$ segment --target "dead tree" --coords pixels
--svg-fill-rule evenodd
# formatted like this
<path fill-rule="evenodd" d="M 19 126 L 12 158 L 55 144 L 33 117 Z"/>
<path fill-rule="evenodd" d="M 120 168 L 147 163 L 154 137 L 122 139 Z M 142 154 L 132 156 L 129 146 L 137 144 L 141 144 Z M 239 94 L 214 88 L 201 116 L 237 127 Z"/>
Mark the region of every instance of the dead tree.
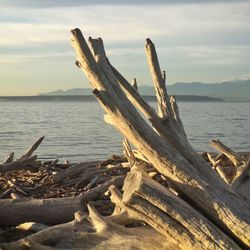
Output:
<path fill-rule="evenodd" d="M 218 228 L 227 235 L 241 247 L 250 247 L 250 219 L 249 200 L 241 196 L 232 190 L 230 186 L 225 184 L 221 179 L 201 158 L 192 148 L 187 139 L 179 114 L 175 98 L 167 95 L 164 73 L 162 77 L 162 75 L 153 43 L 147 38 L 146 45 L 147 56 L 153 80 L 155 86 L 158 103 L 158 114 L 143 100 L 139 94 L 126 80 L 110 63 L 106 56 L 102 40 L 89 38 L 89 46 L 78 28 L 72 31 L 72 44 L 76 51 L 77 57 L 77 66 L 81 68 L 89 80 L 93 89 L 93 93 L 101 104 L 106 113 L 107 120 L 122 133 L 159 172 L 167 178 L 169 182 L 187 203 L 192 207 L 194 207 L 210 221 L 215 230 Z M 152 123 L 153 128 L 147 124 L 138 110 Z"/>

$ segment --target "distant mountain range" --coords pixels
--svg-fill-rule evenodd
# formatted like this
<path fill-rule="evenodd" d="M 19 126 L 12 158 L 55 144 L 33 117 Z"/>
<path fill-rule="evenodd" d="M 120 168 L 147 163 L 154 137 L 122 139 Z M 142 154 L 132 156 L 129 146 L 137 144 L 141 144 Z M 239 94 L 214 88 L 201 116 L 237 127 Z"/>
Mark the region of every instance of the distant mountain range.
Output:
<path fill-rule="evenodd" d="M 172 85 L 167 86 L 168 92 L 169 95 L 184 96 L 198 96 L 206 98 L 208 97 L 217 98 L 225 100 L 246 101 L 250 101 L 250 79 L 246 80 L 237 80 L 227 81 L 216 83 L 208 83 L 194 82 L 190 83 L 178 82 Z M 51 96 L 55 96 L 84 95 L 92 95 L 91 89 L 87 88 L 74 88 L 67 90 L 58 90 L 46 93 L 38 94 L 41 95 Z M 154 95 L 154 90 L 152 86 L 146 85 L 142 85 L 144 86 L 139 86 L 139 91 L 142 96 L 149 95 L 149 96 Z"/>

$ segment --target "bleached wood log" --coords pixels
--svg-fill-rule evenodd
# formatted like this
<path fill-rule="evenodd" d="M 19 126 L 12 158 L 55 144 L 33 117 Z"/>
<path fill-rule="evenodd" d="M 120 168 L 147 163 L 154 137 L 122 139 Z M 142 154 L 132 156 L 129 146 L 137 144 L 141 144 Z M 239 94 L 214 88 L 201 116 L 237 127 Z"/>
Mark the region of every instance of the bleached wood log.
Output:
<path fill-rule="evenodd" d="M 206 163 L 194 150 L 187 140 L 185 132 L 181 121 L 178 114 L 178 107 L 176 103 L 175 98 L 170 96 L 166 96 L 165 99 L 169 99 L 170 107 L 167 108 L 173 110 L 168 112 L 173 114 L 173 117 L 168 117 L 167 122 L 165 119 L 161 119 L 155 112 L 153 108 L 145 101 L 144 101 L 140 95 L 118 71 L 108 61 L 109 66 L 111 67 L 112 71 L 116 78 L 116 82 L 120 85 L 127 97 L 132 103 L 151 123 L 157 132 L 181 154 L 185 158 L 192 164 L 196 165 L 205 177 L 206 178 L 211 179 L 210 173 L 206 171 Z M 101 57 L 105 57 L 102 59 L 102 63 L 106 57 L 105 53 L 101 39 L 91 39 L 89 40 L 90 48 L 99 62 Z M 109 124 L 113 125 L 110 116 L 109 119 Z M 160 92 L 166 94 L 168 93 L 164 90 Z M 160 87 L 164 87 L 162 83 Z M 158 61 L 155 63 L 159 65 Z"/>
<path fill-rule="evenodd" d="M 163 79 L 158 60 L 157 55 L 155 51 L 154 45 L 148 37 L 146 40 L 145 52 L 146 50 L 147 59 L 153 82 L 155 87 L 155 91 L 157 99 L 158 107 L 158 114 L 161 118 L 165 119 L 172 116 L 171 111 L 169 108 L 170 106 L 169 100 L 167 96 L 165 85 L 165 80 Z"/>
<path fill-rule="evenodd" d="M 68 221 L 72 220 L 75 211 L 82 209 L 82 205 L 80 197 L 69 197 L 67 198 L 62 198 L 40 199 L 32 199 L 28 200 L 18 199 L 6 199 L 0 200 L 0 225 L 5 226 L 19 225 L 19 224 L 31 221 L 42 223 L 50 225 L 57 224 Z"/>
<path fill-rule="evenodd" d="M 166 236 L 175 244 L 182 249 L 241 249 L 234 242 L 208 220 L 188 204 L 173 194 L 164 187 L 152 179 L 144 172 L 134 167 L 127 176 L 125 180 L 123 188 L 124 192 L 122 200 L 126 207 L 132 208 L 136 212 L 142 213 L 145 217 L 144 221 Z M 150 220 L 146 219 L 147 216 Z"/>
<path fill-rule="evenodd" d="M 208 168 L 206 164 L 202 165 L 202 161 L 197 157 L 193 162 L 191 157 L 194 153 L 187 144 L 186 153 L 187 157 L 185 158 L 182 150 L 180 154 L 171 143 L 167 143 L 165 139 L 161 138 L 143 119 L 128 99 L 122 90 L 117 84 L 117 79 L 112 71 L 102 59 L 103 55 L 100 54 L 93 57 L 79 29 L 72 30 L 73 35 L 72 44 L 76 51 L 80 66 L 89 79 L 94 90 L 93 92 L 101 104 L 112 120 L 114 125 L 138 149 L 143 153 L 159 172 L 170 179 L 181 191 L 222 228 L 243 244 L 250 246 L 250 214 L 246 202 L 228 187 Z M 184 138 L 179 136 L 176 140 Z"/>
<path fill-rule="evenodd" d="M 40 137 L 27 151 L 17 160 L 19 161 L 29 158 L 33 153 L 39 146 L 42 142 L 44 140 L 44 136 Z"/>
<path fill-rule="evenodd" d="M 7 243 L 0 243 L 1 249 L 16 250 L 28 249 L 45 250 L 60 249 L 64 250 L 69 249 L 112 249 L 121 248 L 121 246 L 126 246 L 126 249 L 150 249 L 154 250 L 161 249 L 173 249 L 173 246 L 167 241 L 157 232 L 153 229 L 148 227 L 131 228 L 127 228 L 116 224 L 102 216 L 97 212 L 91 204 L 89 204 L 90 212 L 88 216 L 79 212 L 75 213 L 75 219 L 69 223 L 53 226 L 15 242 Z M 102 224 L 101 230 L 95 230 L 95 228 L 99 228 Z M 174 249 L 178 250 L 178 248 L 174 248 Z"/>

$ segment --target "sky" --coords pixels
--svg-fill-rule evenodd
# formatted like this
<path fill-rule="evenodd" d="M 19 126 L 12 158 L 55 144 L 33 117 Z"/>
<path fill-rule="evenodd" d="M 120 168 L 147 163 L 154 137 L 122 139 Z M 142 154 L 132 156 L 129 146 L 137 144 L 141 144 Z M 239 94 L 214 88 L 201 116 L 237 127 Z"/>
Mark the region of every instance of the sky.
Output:
<path fill-rule="evenodd" d="M 0 0 L 0 96 L 17 95 L 34 95 L 60 89 L 66 89 L 89 86 L 88 81 L 81 71 L 75 65 L 75 53 L 70 44 L 70 30 L 77 27 L 81 29 L 85 38 L 92 37 L 102 37 L 110 61 L 129 81 L 136 76 L 139 85 L 151 85 L 151 79 L 146 61 L 144 49 L 145 40 L 148 36 L 155 44 L 162 70 L 167 70 L 167 84 L 172 84 L 176 82 L 217 82 L 237 78 L 246 78 L 250 76 L 250 0 L 149 0 L 80 0 Z"/>

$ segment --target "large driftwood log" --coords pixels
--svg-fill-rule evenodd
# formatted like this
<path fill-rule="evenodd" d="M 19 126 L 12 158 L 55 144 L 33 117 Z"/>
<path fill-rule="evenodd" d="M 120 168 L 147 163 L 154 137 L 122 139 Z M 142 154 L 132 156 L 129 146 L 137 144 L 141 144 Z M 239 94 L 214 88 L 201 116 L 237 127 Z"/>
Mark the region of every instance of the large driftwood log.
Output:
<path fill-rule="evenodd" d="M 158 183 L 150 178 L 146 173 L 135 168 L 133 168 L 127 176 L 125 180 L 123 188 L 124 192 L 123 197 L 123 202 L 126 208 L 133 210 L 135 214 L 138 213 L 138 217 L 143 214 L 143 220 L 160 232 L 167 236 L 169 240 L 171 240 L 182 249 L 239 249 L 239 247 L 226 235 L 192 207 Z"/>
<path fill-rule="evenodd" d="M 67 223 L 53 226 L 14 242 L 0 244 L 1 249 L 7 250 L 38 249 L 48 250 L 57 249 L 114 249 L 121 248 L 125 250 L 134 249 L 150 249 L 154 250 L 161 249 L 178 249 L 167 241 L 158 233 L 154 230 L 148 227 L 134 228 L 128 228 L 114 223 L 108 218 L 102 217 L 91 204 L 88 204 L 89 215 L 83 214 L 79 211 L 75 213 L 75 219 Z"/>
<path fill-rule="evenodd" d="M 222 182 L 220 178 L 214 174 L 213 170 L 207 166 L 204 162 L 191 148 L 183 132 L 177 128 L 181 125 L 168 126 L 168 131 L 160 124 L 164 123 L 162 119 L 158 118 L 154 120 L 154 127 L 158 133 L 147 124 L 129 100 L 126 95 L 128 93 L 128 97 L 136 101 L 139 107 L 147 114 L 149 119 L 158 116 L 147 106 L 146 112 L 142 99 L 137 95 L 135 99 L 135 89 L 131 86 L 131 92 L 124 92 L 119 85 L 118 75 L 121 77 L 110 65 L 107 60 L 101 39 L 96 40 L 90 39 L 90 46 L 93 52 L 93 55 L 79 29 L 72 30 L 73 37 L 72 44 L 76 51 L 78 59 L 77 65 L 82 69 L 90 81 L 94 90 L 93 93 L 100 102 L 115 127 L 153 164 L 156 169 L 173 183 L 178 190 L 183 194 L 205 214 L 211 220 L 240 244 L 250 247 L 250 214 L 248 201 L 241 198 Z M 166 124 L 171 120 L 177 124 L 179 119 L 176 102 L 174 100 L 168 109 L 172 110 L 172 116 L 165 121 Z M 162 133 L 159 133 L 159 127 L 162 128 Z M 165 130 L 165 137 L 162 136 Z M 176 130 L 181 131 L 176 134 Z M 133 92 L 133 98 L 130 97 Z M 140 106 L 138 103 L 140 99 Z"/>

